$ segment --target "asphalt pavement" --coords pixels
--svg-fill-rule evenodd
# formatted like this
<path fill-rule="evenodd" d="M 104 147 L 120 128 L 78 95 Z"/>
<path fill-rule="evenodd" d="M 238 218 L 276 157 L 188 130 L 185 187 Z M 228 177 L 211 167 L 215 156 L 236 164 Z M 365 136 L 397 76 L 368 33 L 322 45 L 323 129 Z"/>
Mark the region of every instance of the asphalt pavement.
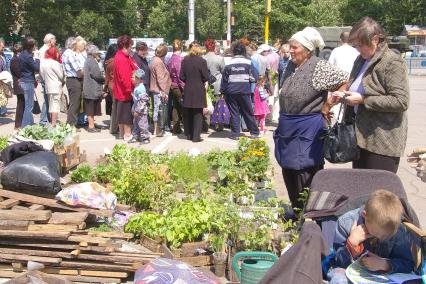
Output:
<path fill-rule="evenodd" d="M 181 151 L 204 152 L 214 149 L 228 150 L 237 148 L 238 142 L 228 138 L 229 134 L 229 129 L 222 132 L 216 132 L 211 130 L 206 134 L 202 134 L 202 142 L 196 143 L 186 140 L 183 136 L 174 136 L 170 134 L 160 138 L 152 136 L 150 144 L 142 145 L 138 143 L 130 145 L 132 147 L 138 147 L 160 153 L 168 152 L 173 153 Z M 410 154 L 413 149 L 419 147 L 426 147 L 426 76 L 410 76 L 410 106 L 408 112 L 408 119 L 409 121 L 407 146 L 405 151 L 406 155 Z M 416 175 L 416 171 L 406 162 L 406 157 L 402 157 L 397 175 L 401 178 L 407 193 L 409 202 L 417 213 L 422 227 L 426 229 L 426 183 L 423 183 Z M 125 143 L 111 135 L 108 130 L 103 130 L 99 133 L 89 133 L 83 129 L 79 132 L 81 152 L 85 152 L 88 164 L 95 164 L 99 157 L 112 149 L 115 144 Z M 273 144 L 272 133 L 276 126 L 272 124 L 268 126 L 268 133 L 262 136 L 268 143 L 271 148 L 271 162 L 274 169 L 274 188 L 280 198 L 287 198 L 287 194 L 281 174 L 281 170 L 273 155 Z M 12 133 L 14 128 L 13 118 L 0 118 L 0 135 L 6 135 Z M 16 103 L 15 97 L 9 100 L 8 109 L 10 113 L 14 114 Z M 96 122 L 100 124 L 107 124 L 109 120 L 108 116 L 104 115 L 96 118 Z M 339 167 L 350 168 L 351 164 L 336 165 L 327 163 L 324 168 L 334 168 Z M 39 88 L 37 91 L 40 104 L 42 103 L 43 99 Z M 66 121 L 66 115 L 60 114 L 60 121 Z M 39 117 L 35 115 L 35 121 L 39 122 Z"/>

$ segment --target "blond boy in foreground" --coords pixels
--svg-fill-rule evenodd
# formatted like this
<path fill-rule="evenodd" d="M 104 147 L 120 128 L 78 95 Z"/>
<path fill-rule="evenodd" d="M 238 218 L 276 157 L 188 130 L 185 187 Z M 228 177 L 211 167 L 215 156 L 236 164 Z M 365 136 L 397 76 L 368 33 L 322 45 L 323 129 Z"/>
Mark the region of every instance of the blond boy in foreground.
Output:
<path fill-rule="evenodd" d="M 333 245 L 336 255 L 334 268 L 329 271 L 330 284 L 345 283 L 349 283 L 344 271 L 351 263 L 359 258 L 362 264 L 369 270 L 378 273 L 411 273 L 414 269 L 414 263 L 410 248 L 411 242 L 411 235 L 401 223 L 403 211 L 403 207 L 398 197 L 394 194 L 385 190 L 378 190 L 371 194 L 365 206 L 348 212 L 339 218 L 337 224 L 336 233 Z"/>

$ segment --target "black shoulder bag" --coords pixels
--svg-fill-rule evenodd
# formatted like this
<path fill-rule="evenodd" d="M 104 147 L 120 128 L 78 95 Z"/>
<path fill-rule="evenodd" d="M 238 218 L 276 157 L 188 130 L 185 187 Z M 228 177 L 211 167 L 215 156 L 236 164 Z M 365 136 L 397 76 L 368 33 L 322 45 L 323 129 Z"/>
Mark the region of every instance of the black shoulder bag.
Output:
<path fill-rule="evenodd" d="M 325 130 L 324 137 L 324 155 L 325 159 L 331 163 L 346 163 L 358 159 L 359 155 L 359 149 L 357 145 L 354 123 L 353 119 L 346 121 L 343 118 L 342 122 L 337 121 L 333 126 L 329 125 Z M 338 117 L 339 117 L 343 107 L 346 110 L 347 103 L 345 98 L 343 98 L 343 102 L 341 104 Z"/>

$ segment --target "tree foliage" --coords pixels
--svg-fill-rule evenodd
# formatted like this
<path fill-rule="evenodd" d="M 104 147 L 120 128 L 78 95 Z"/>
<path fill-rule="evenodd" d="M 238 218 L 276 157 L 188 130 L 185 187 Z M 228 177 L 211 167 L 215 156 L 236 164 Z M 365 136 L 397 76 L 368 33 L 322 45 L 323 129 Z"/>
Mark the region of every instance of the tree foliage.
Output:
<path fill-rule="evenodd" d="M 188 0 L 99 0 L 95 1 L 77 0 L 0 0 L 0 36 L 8 36 L 17 31 L 21 36 L 29 34 L 41 42 L 46 33 L 51 32 L 57 36 L 58 42 L 63 43 L 67 37 L 79 34 L 101 45 L 110 37 L 116 37 L 122 34 L 128 34 L 134 37 L 163 37 L 169 42 L 175 38 L 188 39 Z M 426 6 L 423 0 L 272 0 L 272 11 L 270 15 L 270 38 L 288 39 L 293 33 L 308 25 L 314 26 L 351 25 L 364 16 L 371 16 L 383 25 L 389 34 L 400 34 L 404 24 L 412 24 L 425 25 Z M 256 41 L 262 41 L 264 32 L 265 6 L 264 0 L 233 0 L 235 24 L 232 28 L 233 39 L 247 36 Z M 196 39 L 203 40 L 207 38 L 224 39 L 226 23 L 226 3 L 222 0 L 195 0 L 195 27 Z"/>

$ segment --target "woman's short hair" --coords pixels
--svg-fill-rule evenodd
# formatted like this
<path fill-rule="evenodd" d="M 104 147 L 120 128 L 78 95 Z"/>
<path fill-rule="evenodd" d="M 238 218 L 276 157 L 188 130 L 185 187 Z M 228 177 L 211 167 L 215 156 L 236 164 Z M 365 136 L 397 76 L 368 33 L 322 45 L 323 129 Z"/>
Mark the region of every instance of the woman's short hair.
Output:
<path fill-rule="evenodd" d="M 136 47 L 136 51 L 143 51 L 148 50 L 148 47 L 146 43 L 144 42 L 137 42 Z"/>
<path fill-rule="evenodd" d="M 167 52 L 168 52 L 168 48 L 166 44 L 164 43 L 160 43 L 162 44 L 158 45 L 155 51 L 155 56 L 159 57 L 163 57 L 166 56 Z"/>
<path fill-rule="evenodd" d="M 250 45 L 251 41 L 245 36 L 243 37 L 239 40 L 239 43 L 245 46 L 246 46 Z"/>
<path fill-rule="evenodd" d="M 112 44 L 108 47 L 105 57 L 105 61 L 107 61 L 109 59 L 114 57 L 118 50 L 118 45 L 116 44 Z"/>
<path fill-rule="evenodd" d="M 93 56 L 100 53 L 99 50 L 99 49 L 96 45 L 90 44 L 89 46 L 88 44 L 87 50 L 87 54 L 89 54 Z"/>
<path fill-rule="evenodd" d="M 127 35 L 121 35 L 117 40 L 117 44 L 119 49 L 128 48 L 132 46 L 133 44 L 133 40 Z"/>
<path fill-rule="evenodd" d="M 75 37 L 70 37 L 66 40 L 65 44 L 65 48 L 68 49 L 73 49 L 74 46 L 76 42 L 75 39 Z"/>
<path fill-rule="evenodd" d="M 233 53 L 235 57 L 237 55 L 246 56 L 246 46 L 245 46 L 239 42 L 235 44 L 233 48 Z"/>
<path fill-rule="evenodd" d="M 45 54 L 44 57 L 47 58 L 53 59 L 57 61 L 58 61 L 59 57 L 58 49 L 57 48 L 53 46 L 54 47 L 51 47 L 47 49 Z"/>
<path fill-rule="evenodd" d="M 207 51 L 210 52 L 214 52 L 216 48 L 216 45 L 215 40 L 211 39 L 207 39 L 204 43 L 205 46 Z"/>
<path fill-rule="evenodd" d="M 175 39 L 172 44 L 173 52 L 180 51 L 182 50 L 182 41 L 178 39 Z"/>
<path fill-rule="evenodd" d="M 79 52 L 81 52 L 85 49 L 87 44 L 86 40 L 82 37 L 81 36 L 77 36 L 75 39 L 75 44 L 74 48 Z"/>
<path fill-rule="evenodd" d="M 289 44 L 285 43 L 287 44 L 282 44 L 280 48 L 280 52 L 287 52 L 291 49 L 290 48 Z"/>
<path fill-rule="evenodd" d="M 44 44 L 50 44 L 52 40 L 56 40 L 56 38 L 53 34 L 49 33 L 45 35 L 44 40 L 43 39 Z"/>
<path fill-rule="evenodd" d="M 384 30 L 379 23 L 378 23 L 370 17 L 364 17 L 353 26 L 350 32 L 349 37 L 349 42 L 352 44 L 360 44 L 370 46 L 372 45 L 372 38 L 377 35 L 379 39 L 379 44 L 386 41 L 386 34 Z"/>
<path fill-rule="evenodd" d="M 194 56 L 199 56 L 203 54 L 203 51 L 199 44 L 195 43 L 196 44 L 192 44 L 189 50 L 188 55 L 192 56 L 196 55 Z"/>
<path fill-rule="evenodd" d="M 18 53 L 22 52 L 23 49 L 22 44 L 18 43 L 16 43 L 15 45 L 14 43 L 13 50 L 14 55 L 18 54 Z"/>
<path fill-rule="evenodd" d="M 35 42 L 34 38 L 30 37 L 26 37 L 23 41 L 23 50 L 27 50 L 28 52 L 32 52 L 36 44 L 36 40 Z"/>

